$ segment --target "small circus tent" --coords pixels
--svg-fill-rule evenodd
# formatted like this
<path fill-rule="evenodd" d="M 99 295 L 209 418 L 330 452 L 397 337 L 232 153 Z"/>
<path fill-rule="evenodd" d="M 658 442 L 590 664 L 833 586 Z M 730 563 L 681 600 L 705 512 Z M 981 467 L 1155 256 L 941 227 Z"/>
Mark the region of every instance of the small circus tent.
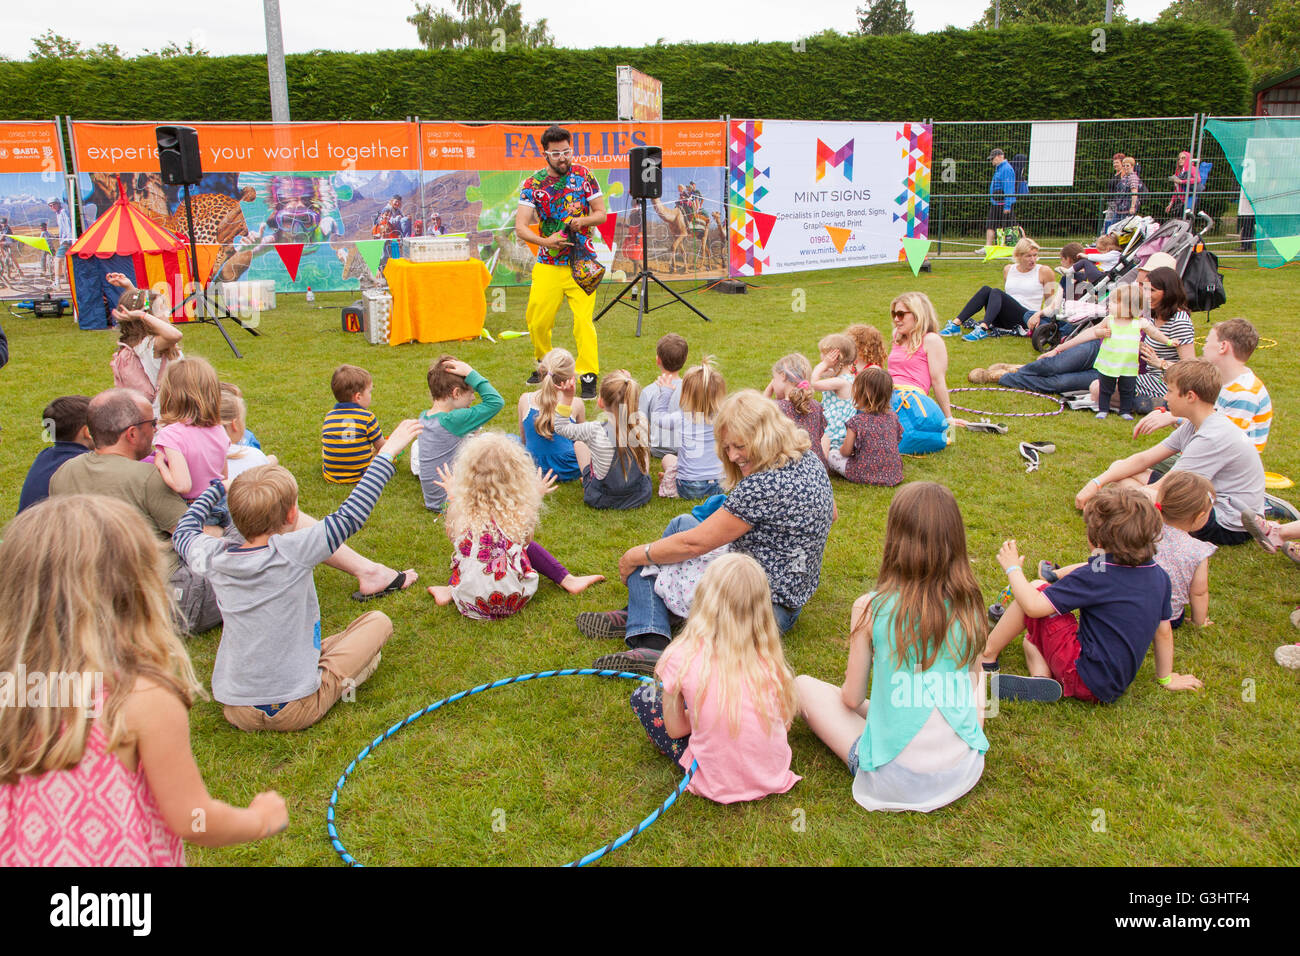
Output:
<path fill-rule="evenodd" d="M 118 271 L 131 279 L 136 287 L 158 291 L 165 285 L 171 302 L 173 321 L 186 321 L 183 304 L 187 285 L 191 278 L 188 242 L 153 222 L 127 200 L 120 189 L 118 199 L 81 236 L 71 247 L 67 255 L 67 271 L 70 278 L 78 323 L 81 329 L 106 329 L 121 292 L 104 279 L 107 274 Z"/>

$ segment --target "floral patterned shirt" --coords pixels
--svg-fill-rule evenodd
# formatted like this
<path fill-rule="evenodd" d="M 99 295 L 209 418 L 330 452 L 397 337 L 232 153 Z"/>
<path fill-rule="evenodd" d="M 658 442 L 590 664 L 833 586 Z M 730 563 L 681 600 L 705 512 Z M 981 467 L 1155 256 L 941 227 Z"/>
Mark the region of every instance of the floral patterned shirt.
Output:
<path fill-rule="evenodd" d="M 563 230 L 565 219 L 590 214 L 590 201 L 602 196 L 601 187 L 590 171 L 584 166 L 575 163 L 570 168 L 570 172 L 561 178 L 548 167 L 538 171 L 523 182 L 520 194 L 520 204 L 531 207 L 536 211 L 541 235 L 545 238 Z M 558 249 L 540 248 L 536 262 L 549 265 L 571 265 L 571 246 L 565 246 Z M 580 236 L 579 254 L 581 259 L 597 257 L 591 237 L 583 232 Z"/>
<path fill-rule="evenodd" d="M 510 541 L 494 523 L 476 536 L 467 531 L 459 536 L 452 555 L 450 583 L 455 604 L 462 614 L 472 619 L 489 620 L 509 617 L 524 607 L 537 589 L 540 575 L 532 567 L 525 552 L 525 545 Z"/>
<path fill-rule="evenodd" d="M 811 597 L 819 584 L 822 559 L 832 520 L 834 501 L 828 476 L 818 457 L 810 451 L 788 465 L 755 473 L 743 478 L 731 491 L 722 507 L 752 527 L 732 543 L 732 551 L 748 554 L 764 568 L 775 602 L 791 609 L 801 608 Z"/>

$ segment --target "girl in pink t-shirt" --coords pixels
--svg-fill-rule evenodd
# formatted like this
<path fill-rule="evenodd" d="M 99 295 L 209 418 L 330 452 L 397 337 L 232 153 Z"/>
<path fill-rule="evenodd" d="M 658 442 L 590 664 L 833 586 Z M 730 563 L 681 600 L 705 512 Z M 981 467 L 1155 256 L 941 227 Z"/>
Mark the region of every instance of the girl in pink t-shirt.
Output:
<path fill-rule="evenodd" d="M 256 840 L 287 828 L 286 802 L 276 792 L 259 793 L 244 810 L 210 798 L 190 749 L 188 709 L 201 690 L 174 623 L 156 540 L 135 508 L 114 498 L 63 494 L 44 500 L 13 519 L 0 545 L 0 566 L 18 571 L 0 576 L 0 601 L 8 612 L 0 618 L 0 661 L 26 675 L 23 706 L 11 706 L 13 686 L 1 683 L 0 730 L 0 867 L 41 866 L 184 865 L 182 839 L 209 847 Z M 58 674 L 58 687 L 46 682 L 44 697 L 29 678 L 37 674 Z"/>
<path fill-rule="evenodd" d="M 163 373 L 160 383 L 159 396 L 161 425 L 154 438 L 155 456 L 154 463 L 167 485 L 187 500 L 193 501 L 216 479 L 224 479 L 227 473 L 226 456 L 231 441 L 221 425 L 221 391 L 216 371 L 205 359 L 185 358 L 170 363 Z"/>
<path fill-rule="evenodd" d="M 655 671 L 663 686 L 644 684 L 632 695 L 632 707 L 657 748 L 685 768 L 699 764 L 688 790 L 718 803 L 757 800 L 769 794 L 787 792 L 801 778 L 791 772 L 787 730 L 798 707 L 793 675 L 785 661 L 766 575 L 755 560 L 741 553 L 728 553 L 714 560 L 697 585 L 686 626 L 662 654 Z"/>

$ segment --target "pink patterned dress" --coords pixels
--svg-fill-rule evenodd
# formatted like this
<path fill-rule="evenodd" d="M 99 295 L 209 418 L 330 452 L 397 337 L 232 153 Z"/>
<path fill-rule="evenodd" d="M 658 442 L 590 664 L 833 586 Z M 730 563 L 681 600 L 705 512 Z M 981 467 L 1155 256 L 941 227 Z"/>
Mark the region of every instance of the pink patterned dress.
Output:
<path fill-rule="evenodd" d="M 539 574 L 532 566 L 525 552 L 526 545 L 513 542 L 493 524 L 476 537 L 467 531 L 459 538 L 452 554 L 452 569 L 449 582 L 455 604 L 462 614 L 473 619 L 490 620 L 509 617 L 524 607 L 539 587 Z"/>
<path fill-rule="evenodd" d="M 168 829 L 140 766 L 132 774 L 106 746 L 107 740 L 97 720 L 90 728 L 81 762 L 74 768 L 21 777 L 16 784 L 0 784 L 0 867 L 29 866 L 185 866 L 182 839 Z"/>

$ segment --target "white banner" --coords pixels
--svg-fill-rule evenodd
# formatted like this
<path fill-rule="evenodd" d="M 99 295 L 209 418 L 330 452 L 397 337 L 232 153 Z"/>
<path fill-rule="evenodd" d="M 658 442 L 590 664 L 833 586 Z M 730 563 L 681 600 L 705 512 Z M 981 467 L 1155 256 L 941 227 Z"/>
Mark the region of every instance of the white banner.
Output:
<path fill-rule="evenodd" d="M 733 120 L 728 131 L 731 274 L 741 276 L 903 261 L 903 238 L 923 238 L 927 235 L 931 158 L 931 129 L 921 123 L 830 123 L 752 120 Z"/>
<path fill-rule="evenodd" d="M 1027 182 L 1032 186 L 1054 186 L 1073 187 L 1078 123 L 1072 122 L 1042 122 L 1031 124 L 1031 138 Z"/>

